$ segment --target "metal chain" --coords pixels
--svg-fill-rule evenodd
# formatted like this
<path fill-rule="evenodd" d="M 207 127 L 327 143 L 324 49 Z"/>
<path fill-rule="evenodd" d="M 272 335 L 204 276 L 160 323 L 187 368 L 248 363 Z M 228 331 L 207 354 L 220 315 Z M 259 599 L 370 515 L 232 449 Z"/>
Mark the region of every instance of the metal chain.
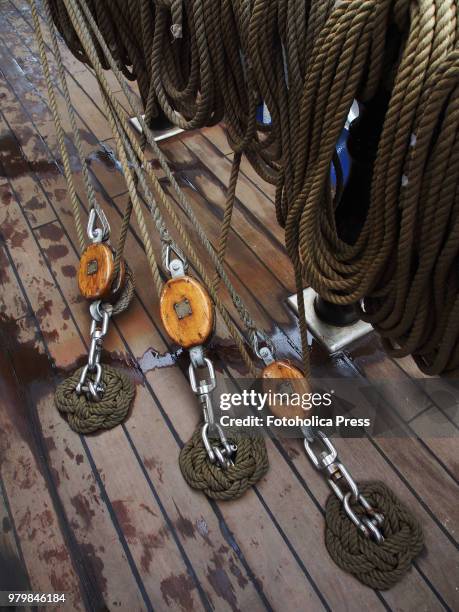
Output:
<path fill-rule="evenodd" d="M 330 488 L 336 496 L 340 500 L 347 515 L 364 536 L 372 539 L 377 543 L 381 543 L 385 540 L 381 530 L 384 520 L 384 516 L 375 510 L 359 490 L 358 486 L 345 466 L 339 460 L 337 451 L 333 444 L 323 431 L 319 430 L 314 431 L 310 428 L 302 428 L 304 436 L 304 446 L 307 455 L 316 469 L 324 475 Z M 351 506 L 351 502 L 359 503 L 364 512 L 364 516 L 358 516 Z M 325 450 L 317 452 L 313 449 L 313 445 L 317 442 L 321 443 Z"/>
<path fill-rule="evenodd" d="M 97 402 L 102 399 L 105 389 L 101 381 L 102 373 L 102 366 L 100 362 L 102 349 L 103 341 L 108 332 L 109 324 L 113 311 L 112 305 L 107 303 L 102 304 L 101 300 L 92 302 L 89 309 L 92 320 L 90 330 L 90 336 L 91 340 L 88 355 L 88 361 L 86 365 L 83 369 L 78 383 L 76 387 L 76 392 L 78 395 L 85 394 L 88 400 Z"/>

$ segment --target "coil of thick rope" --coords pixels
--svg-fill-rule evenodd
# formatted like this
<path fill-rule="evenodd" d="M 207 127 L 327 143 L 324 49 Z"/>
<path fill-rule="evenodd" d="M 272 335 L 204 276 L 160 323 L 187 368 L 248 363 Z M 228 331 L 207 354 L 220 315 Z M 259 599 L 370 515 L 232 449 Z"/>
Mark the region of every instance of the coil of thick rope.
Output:
<path fill-rule="evenodd" d="M 303 356 L 308 374 L 308 350 L 302 310 L 302 291 L 305 279 L 329 299 L 343 304 L 368 295 L 375 280 L 369 274 L 383 258 L 373 247 L 375 224 L 384 218 L 370 210 L 363 230 L 354 246 L 337 238 L 334 214 L 342 189 L 338 184 L 333 198 L 329 175 L 330 164 L 338 164 L 334 148 L 353 98 L 366 100 L 374 96 L 384 77 L 392 91 L 392 73 L 398 69 L 386 50 L 388 24 L 397 28 L 403 41 L 411 23 L 419 25 L 419 16 L 413 8 L 410 21 L 408 11 L 415 2 L 346 1 L 336 5 L 332 2 L 290 3 L 286 1 L 241 3 L 197 1 L 183 4 L 181 13 L 176 2 L 160 1 L 148 11 L 132 2 L 126 4 L 121 21 L 112 12 L 110 25 L 122 29 L 129 23 L 130 36 L 154 30 L 152 46 L 143 55 L 152 58 L 147 100 L 147 109 L 159 104 L 174 123 L 190 128 L 217 122 L 224 112 L 231 143 L 237 155 L 243 150 L 260 175 L 277 185 L 276 210 L 279 221 L 286 226 L 286 243 L 295 268 L 298 287 Z M 397 502 L 390 496 L 375 496 L 372 506 L 337 458 L 335 448 L 321 432 L 305 432 L 305 447 L 315 466 L 325 474 L 342 510 L 343 522 L 338 535 L 339 543 L 369 541 L 373 538 L 385 565 L 375 566 L 372 547 L 361 545 L 361 557 L 354 562 L 369 569 L 358 573 L 337 554 L 335 560 L 362 580 L 373 571 L 371 586 L 385 588 L 401 577 L 422 546 L 422 534 L 415 520 L 395 519 Z M 106 97 L 106 112 L 113 125 L 130 140 L 131 134 L 120 109 L 103 82 L 103 66 L 120 73 L 97 26 L 106 27 L 94 7 L 81 0 L 64 0 L 67 16 L 54 9 L 54 18 L 66 40 L 70 40 L 77 54 L 93 65 Z M 132 168 L 140 179 L 134 157 L 143 160 L 132 141 L 135 156 L 126 155 L 118 136 L 118 150 L 128 184 Z M 177 226 L 191 262 L 220 310 L 219 299 Z M 130 101 L 148 140 L 167 174 L 167 164 L 155 144 L 135 100 Z M 263 99 L 273 119 L 269 128 L 255 121 L 256 105 Z M 171 176 L 167 176 L 195 227 L 199 225 Z M 162 197 L 156 180 L 147 169 L 148 178 L 152 181 L 154 194 L 175 221 Z M 211 257 L 219 276 L 229 287 L 217 254 L 210 248 Z M 248 316 L 229 289 L 234 304 L 245 324 Z M 310 445 L 323 441 L 328 452 L 314 453 Z M 137 217 L 135 186 L 131 179 L 130 191 Z M 316 257 L 326 273 L 321 276 L 315 272 Z M 126 49 L 115 53 L 119 63 L 130 52 Z M 225 461 L 232 451 L 221 438 Z M 125 62 L 125 70 L 137 63 L 131 54 Z M 229 201 L 224 228 L 232 221 Z M 333 504 L 328 504 L 327 517 L 333 527 L 332 510 Z M 147 21 L 139 28 L 135 26 L 141 13 Z M 249 326 L 253 341 L 259 339 L 253 327 Z M 149 260 L 154 256 L 144 239 Z M 365 252 L 370 242 L 373 259 Z M 204 234 L 197 233 L 208 249 Z M 88 34 L 86 24 L 91 26 L 92 36 Z M 239 162 L 235 156 L 233 171 Z M 314 241 L 307 241 L 315 231 Z"/>
<path fill-rule="evenodd" d="M 326 505 L 326 529 L 325 540 L 328 551 L 336 563 L 345 570 L 353 574 L 363 583 L 375 589 L 384 590 L 391 588 L 407 573 L 413 560 L 423 550 L 423 535 L 419 524 L 402 503 L 398 500 L 387 486 L 380 482 L 361 483 L 360 490 L 365 499 L 385 517 L 382 524 L 386 545 L 381 545 L 368 538 L 361 538 L 358 527 L 353 525 L 353 529 L 349 529 L 349 516 L 337 496 L 330 496 Z M 363 515 L 362 506 L 352 503 L 352 509 L 360 519 Z"/>
<path fill-rule="evenodd" d="M 126 3 L 122 17 L 95 2 L 89 5 L 105 39 L 114 43 L 114 53 L 120 66 L 142 79 L 149 76 L 148 105 L 159 106 L 173 123 L 186 127 L 203 127 L 224 117 L 234 151 L 243 151 L 262 177 L 277 185 L 276 210 L 279 222 L 286 227 L 286 243 L 297 272 L 299 285 L 309 284 L 325 299 L 343 305 L 365 299 L 365 316 L 380 334 L 387 350 L 396 356 L 412 355 L 426 374 L 457 373 L 459 344 L 455 237 L 454 222 L 442 229 L 435 224 L 424 227 L 424 241 L 409 242 L 409 236 L 417 235 L 425 200 L 433 202 L 422 190 L 405 215 L 398 215 L 417 186 L 407 173 L 411 157 L 424 158 L 424 168 L 432 168 L 443 159 L 454 162 L 439 145 L 439 128 L 454 135 L 454 68 L 448 77 L 451 89 L 430 119 L 431 139 L 423 139 L 424 155 L 416 142 L 425 101 L 441 77 L 447 59 L 457 45 L 457 3 L 453 0 L 347 0 L 339 3 L 319 1 L 305 2 L 255 0 L 248 2 L 158 0 Z M 373 182 L 367 205 L 361 206 L 362 228 L 354 245 L 342 240 L 333 220 L 338 200 L 330 198 L 329 163 L 338 164 L 334 148 L 353 99 L 364 102 L 381 93 L 381 87 L 391 95 L 373 169 Z M 67 42 L 78 57 L 88 58 L 67 18 L 53 1 L 53 16 Z M 256 105 L 263 99 L 273 119 L 269 127 L 256 122 Z M 453 184 L 441 195 L 454 220 L 457 200 Z M 438 246 L 419 255 L 417 246 L 432 242 Z M 146 69 L 138 58 L 139 54 L 152 62 Z M 447 124 L 442 123 L 445 108 L 451 107 Z M 132 50 L 127 49 L 125 39 L 130 32 Z M 448 286 L 447 296 L 433 288 Z M 445 244 L 450 245 L 443 257 L 439 256 Z M 144 32 L 154 32 L 145 44 Z M 419 256 L 425 263 L 418 270 Z"/>
<path fill-rule="evenodd" d="M 378 330 L 388 351 L 397 357 L 412 354 L 423 371 L 429 374 L 453 374 L 459 372 L 458 269 L 457 213 L 459 204 L 457 196 L 458 176 L 454 149 L 457 145 L 457 2 L 429 1 L 414 2 L 342 2 L 330 14 L 318 38 L 310 68 L 306 73 L 296 148 L 294 196 L 285 218 L 287 248 L 303 280 L 314 287 L 322 297 L 335 303 L 348 304 L 364 299 L 365 318 Z M 371 191 L 362 213 L 362 228 L 354 244 L 349 244 L 340 238 L 326 187 L 335 144 L 352 100 L 356 98 L 364 102 L 387 93 L 389 100 L 372 169 Z M 392 28 L 398 26 L 403 34 L 395 65 L 387 21 Z M 447 181 L 443 191 L 438 190 L 443 180 Z M 339 65 L 338 78 L 333 77 Z"/>

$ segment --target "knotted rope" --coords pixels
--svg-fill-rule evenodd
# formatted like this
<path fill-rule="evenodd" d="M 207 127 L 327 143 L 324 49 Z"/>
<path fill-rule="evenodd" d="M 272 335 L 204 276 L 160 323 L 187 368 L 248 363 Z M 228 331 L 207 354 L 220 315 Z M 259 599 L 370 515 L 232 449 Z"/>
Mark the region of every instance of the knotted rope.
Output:
<path fill-rule="evenodd" d="M 330 555 L 341 568 L 352 574 L 361 582 L 375 589 L 382 590 L 389 589 L 399 581 L 411 567 L 411 563 L 422 550 L 424 545 L 422 529 L 416 518 L 412 515 L 387 486 L 380 482 L 368 482 L 358 486 L 361 492 L 375 509 L 383 513 L 384 521 L 382 529 L 385 539 L 379 544 L 363 536 L 344 511 L 342 503 L 335 495 L 330 495 L 326 505 L 326 523 L 325 542 Z M 357 515 L 362 512 L 362 506 L 350 504 Z"/>
<path fill-rule="evenodd" d="M 241 434 L 231 434 L 229 439 L 237 445 L 237 449 L 233 465 L 223 470 L 216 464 L 211 463 L 201 438 L 201 428 L 199 427 L 192 437 L 180 452 L 179 463 L 184 479 L 191 487 L 200 490 L 212 499 L 225 500 L 230 500 L 238 498 L 248 489 L 259 481 L 266 473 L 268 469 L 268 458 L 265 444 L 263 438 Z"/>
<path fill-rule="evenodd" d="M 60 384 L 56 390 L 55 397 L 55 404 L 59 411 L 66 417 L 71 428 L 78 433 L 85 434 L 93 433 L 99 430 L 110 429 L 121 423 L 126 417 L 135 395 L 135 387 L 129 378 L 118 370 L 110 366 L 104 365 L 102 369 L 101 381 L 105 389 L 102 399 L 97 402 L 88 400 L 84 393 L 79 395 L 76 390 L 80 377 L 83 368 L 78 369 L 75 373 Z"/>

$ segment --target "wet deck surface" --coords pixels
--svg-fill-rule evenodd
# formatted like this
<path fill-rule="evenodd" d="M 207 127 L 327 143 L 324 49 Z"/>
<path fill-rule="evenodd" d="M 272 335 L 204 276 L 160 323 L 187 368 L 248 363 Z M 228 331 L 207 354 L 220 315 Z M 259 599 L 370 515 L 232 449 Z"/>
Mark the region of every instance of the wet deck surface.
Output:
<path fill-rule="evenodd" d="M 312 347 L 313 365 L 333 374 L 371 379 L 393 378 L 394 384 L 383 399 L 394 419 L 418 438 L 339 440 L 340 455 L 357 479 L 382 479 L 415 511 L 425 530 L 426 549 L 408 576 L 388 593 L 371 591 L 337 568 L 330 559 L 323 543 L 323 507 L 329 491 L 306 459 L 299 440 L 267 441 L 271 469 L 260 484 L 235 503 L 214 503 L 186 487 L 176 462 L 181 445 L 190 437 L 200 415 L 184 373 L 185 364 L 176 347 L 170 346 L 158 321 L 158 304 L 135 225 L 128 239 L 127 258 L 137 277 L 137 295 L 129 311 L 116 319 L 105 345 L 104 360 L 128 371 L 138 387 L 134 408 L 125 424 L 101 435 L 81 437 L 72 432 L 53 406 L 54 386 L 85 359 L 89 321 L 86 303 L 78 295 L 75 278 L 78 261 L 74 228 L 65 181 L 55 161 L 59 156 L 26 1 L 0 0 L 0 258 L 1 262 L 0 329 L 0 588 L 68 592 L 68 609 L 175 610 L 424 610 L 458 609 L 458 559 L 456 545 L 459 511 L 457 500 L 457 445 L 453 438 L 434 438 L 426 433 L 427 417 L 434 415 L 439 427 L 457 428 L 458 415 L 425 393 L 417 381 L 420 374 L 410 359 L 395 361 L 386 356 L 374 334 L 330 360 L 319 346 Z M 272 334 L 280 356 L 297 359 L 299 342 L 295 318 L 284 303 L 295 285 L 274 213 L 273 190 L 244 162 L 228 255 L 230 275 L 259 324 Z M 220 126 L 177 137 L 162 147 L 211 240 L 217 239 L 231 163 L 231 152 Z M 99 196 L 113 227 L 118 227 L 126 195 L 125 183 L 103 148 L 113 145 L 92 73 L 64 50 L 70 88 L 78 113 L 83 143 Z M 220 325 L 211 347 L 220 372 L 233 376 L 244 370 L 231 343 Z M 75 166 L 80 194 L 82 177 Z"/>

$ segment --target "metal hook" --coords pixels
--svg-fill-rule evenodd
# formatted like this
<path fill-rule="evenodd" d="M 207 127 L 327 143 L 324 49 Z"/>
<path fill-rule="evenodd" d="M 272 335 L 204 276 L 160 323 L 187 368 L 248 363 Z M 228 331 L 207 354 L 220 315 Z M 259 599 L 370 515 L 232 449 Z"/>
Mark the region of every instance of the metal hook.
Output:
<path fill-rule="evenodd" d="M 304 446 L 306 451 L 314 466 L 319 470 L 323 470 L 333 463 L 334 463 L 337 457 L 337 451 L 327 436 L 322 431 L 317 430 L 315 439 L 320 438 L 328 451 L 328 455 L 326 452 L 322 452 L 319 457 L 311 447 L 312 441 L 305 439 L 304 442 Z"/>
<path fill-rule="evenodd" d="M 255 330 L 253 334 L 252 343 L 252 347 L 256 355 L 267 365 L 268 365 L 274 361 L 274 347 L 272 343 L 265 333 L 259 330 Z"/>
<path fill-rule="evenodd" d="M 110 233 L 110 227 L 104 212 L 101 208 L 91 208 L 89 214 L 87 229 L 87 234 L 90 241 L 96 244 L 108 240 Z M 99 222 L 102 227 L 97 227 L 97 222 Z"/>
<path fill-rule="evenodd" d="M 184 276 L 188 267 L 187 261 L 185 256 L 181 250 L 176 245 L 171 242 L 166 244 L 166 249 L 164 257 L 164 264 L 167 270 L 168 270 L 172 277 Z"/>

